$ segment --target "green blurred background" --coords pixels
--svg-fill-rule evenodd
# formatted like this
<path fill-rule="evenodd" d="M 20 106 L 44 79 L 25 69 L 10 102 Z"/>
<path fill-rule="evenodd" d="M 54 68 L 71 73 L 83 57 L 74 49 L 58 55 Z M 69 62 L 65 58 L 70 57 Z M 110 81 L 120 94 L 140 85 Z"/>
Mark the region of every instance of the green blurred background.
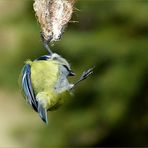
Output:
<path fill-rule="evenodd" d="M 59 111 L 48 112 L 49 122 L 48 126 L 43 123 L 38 116 L 27 104 L 21 95 L 18 84 L 18 80 L 21 69 L 26 59 L 34 59 L 47 53 L 42 45 L 39 34 L 40 29 L 35 17 L 32 6 L 33 0 L 0 0 L 0 99 L 1 103 L 0 108 L 0 147 L 30 147 L 34 148 L 60 146 L 58 147 L 82 146 L 148 146 L 148 0 L 79 0 L 75 6 L 81 11 L 75 11 L 72 20 L 80 22 L 78 23 L 70 23 L 61 40 L 54 45 L 52 49 L 67 59 L 71 64 L 73 69 L 77 74 L 77 78 L 71 78 L 70 81 L 74 81 L 78 78 L 82 71 L 96 64 L 96 67 L 93 75 L 76 88 L 74 97 L 70 99 Z"/>

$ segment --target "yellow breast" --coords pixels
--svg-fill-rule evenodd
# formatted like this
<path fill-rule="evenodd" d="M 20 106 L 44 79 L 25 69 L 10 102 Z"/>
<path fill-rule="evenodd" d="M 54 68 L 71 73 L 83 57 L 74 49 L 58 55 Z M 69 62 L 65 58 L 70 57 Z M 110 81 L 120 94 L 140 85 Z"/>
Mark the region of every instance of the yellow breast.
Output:
<path fill-rule="evenodd" d="M 34 61 L 31 65 L 31 79 L 33 87 L 35 91 L 35 93 L 40 93 L 38 92 L 49 90 L 47 91 L 52 91 L 54 88 L 55 83 L 57 82 L 57 78 L 59 73 L 59 67 L 57 62 L 52 60 L 47 60 L 49 61 Z"/>

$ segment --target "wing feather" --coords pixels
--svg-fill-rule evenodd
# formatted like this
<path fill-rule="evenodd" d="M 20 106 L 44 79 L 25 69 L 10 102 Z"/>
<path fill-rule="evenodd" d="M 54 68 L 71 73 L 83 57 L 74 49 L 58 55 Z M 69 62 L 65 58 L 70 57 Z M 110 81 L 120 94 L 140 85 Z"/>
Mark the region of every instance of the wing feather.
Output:
<path fill-rule="evenodd" d="M 37 111 L 38 105 L 38 104 L 35 97 L 31 81 L 31 69 L 29 64 L 25 64 L 24 69 L 23 67 L 22 78 L 22 87 L 26 97 L 27 102 L 29 102 L 29 103 L 33 108 L 36 112 Z"/>

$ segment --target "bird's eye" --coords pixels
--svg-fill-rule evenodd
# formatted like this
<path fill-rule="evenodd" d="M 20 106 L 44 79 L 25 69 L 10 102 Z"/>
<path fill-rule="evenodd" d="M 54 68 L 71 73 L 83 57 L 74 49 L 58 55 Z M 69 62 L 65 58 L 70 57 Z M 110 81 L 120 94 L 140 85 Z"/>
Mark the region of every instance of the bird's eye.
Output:
<path fill-rule="evenodd" d="M 53 60 L 57 60 L 57 57 L 53 57 Z"/>

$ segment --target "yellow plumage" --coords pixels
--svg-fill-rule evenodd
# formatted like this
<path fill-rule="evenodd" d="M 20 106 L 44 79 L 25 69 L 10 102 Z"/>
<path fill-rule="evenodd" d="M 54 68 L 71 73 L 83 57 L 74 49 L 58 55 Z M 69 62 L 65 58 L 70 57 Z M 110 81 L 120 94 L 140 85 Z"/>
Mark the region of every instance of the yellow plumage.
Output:
<path fill-rule="evenodd" d="M 39 101 L 43 106 L 43 108 L 49 109 L 57 105 L 57 104 L 61 104 L 61 102 L 62 98 L 61 98 L 60 94 L 57 93 L 55 89 L 54 89 L 57 82 L 57 78 L 59 77 L 60 73 L 60 67 L 59 69 L 60 63 L 58 61 L 50 60 L 44 61 L 40 60 L 42 61 L 35 61 L 31 63 L 30 62 L 31 68 L 31 74 L 32 86 L 33 86 L 37 101 Z"/>

